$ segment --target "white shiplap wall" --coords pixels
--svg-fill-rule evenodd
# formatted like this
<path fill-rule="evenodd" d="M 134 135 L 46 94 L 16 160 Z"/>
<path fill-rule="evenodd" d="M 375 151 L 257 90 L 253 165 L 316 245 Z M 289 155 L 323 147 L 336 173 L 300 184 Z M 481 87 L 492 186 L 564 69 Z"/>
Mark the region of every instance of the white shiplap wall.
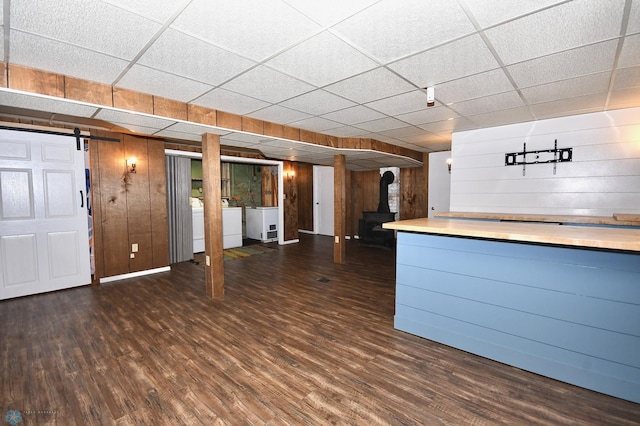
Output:
<path fill-rule="evenodd" d="M 461 212 L 544 214 L 610 216 L 615 213 L 640 213 L 640 108 L 626 109 L 595 113 L 454 133 L 452 141 L 451 212 Z M 523 142 L 527 142 L 527 151 L 553 148 L 557 138 L 559 148 L 573 148 L 573 162 L 557 163 L 555 176 L 552 164 L 527 165 L 524 177 L 522 166 L 505 166 L 505 153 L 523 151 Z"/>

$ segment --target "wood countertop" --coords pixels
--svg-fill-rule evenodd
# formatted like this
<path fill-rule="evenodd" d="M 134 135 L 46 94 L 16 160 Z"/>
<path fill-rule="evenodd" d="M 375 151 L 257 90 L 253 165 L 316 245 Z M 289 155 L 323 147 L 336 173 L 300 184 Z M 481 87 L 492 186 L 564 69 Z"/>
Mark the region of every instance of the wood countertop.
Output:
<path fill-rule="evenodd" d="M 536 243 L 617 250 L 634 251 L 640 252 L 640 229 L 615 228 L 611 227 L 594 227 L 559 225 L 539 223 L 494 222 L 474 220 L 446 219 L 433 219 L 422 218 L 384 223 L 382 228 L 421 233 L 503 240 Z"/>
<path fill-rule="evenodd" d="M 605 216 L 588 216 L 566 215 L 545 215 L 523 214 L 497 213 L 459 212 L 443 212 L 435 215 L 439 218 L 454 218 L 483 219 L 509 221 L 530 222 L 539 222 L 577 224 L 609 225 L 626 226 L 640 226 L 640 215 L 636 214 L 615 214 L 611 217 Z"/>

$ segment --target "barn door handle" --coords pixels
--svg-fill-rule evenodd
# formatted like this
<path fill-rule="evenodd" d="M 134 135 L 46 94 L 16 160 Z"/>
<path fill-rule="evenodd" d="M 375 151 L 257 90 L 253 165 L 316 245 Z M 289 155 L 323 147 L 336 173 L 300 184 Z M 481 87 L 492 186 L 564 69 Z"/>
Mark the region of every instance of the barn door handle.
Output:
<path fill-rule="evenodd" d="M 84 195 L 82 190 L 80 190 L 81 200 L 81 206 L 79 207 L 84 208 Z"/>

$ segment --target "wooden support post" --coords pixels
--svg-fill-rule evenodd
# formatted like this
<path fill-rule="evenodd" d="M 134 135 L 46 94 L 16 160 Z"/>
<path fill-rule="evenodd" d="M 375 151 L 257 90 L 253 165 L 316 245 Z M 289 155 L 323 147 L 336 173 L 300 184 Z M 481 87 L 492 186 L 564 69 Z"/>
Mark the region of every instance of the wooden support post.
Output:
<path fill-rule="evenodd" d="M 224 292 L 224 277 L 222 231 L 221 186 L 220 136 L 213 134 L 204 134 L 202 142 L 203 193 L 204 199 L 205 262 L 205 277 L 207 296 L 211 298 L 223 298 Z"/>
<path fill-rule="evenodd" d="M 346 159 L 345 155 L 335 155 L 334 158 L 334 263 L 344 264 L 346 255 L 345 235 L 346 225 Z"/>
<path fill-rule="evenodd" d="M 424 199 L 425 205 L 424 207 L 425 217 L 428 217 L 430 209 L 429 197 L 429 193 L 428 189 L 429 187 L 429 153 L 424 151 L 422 160 L 423 164 L 423 183 Z"/>

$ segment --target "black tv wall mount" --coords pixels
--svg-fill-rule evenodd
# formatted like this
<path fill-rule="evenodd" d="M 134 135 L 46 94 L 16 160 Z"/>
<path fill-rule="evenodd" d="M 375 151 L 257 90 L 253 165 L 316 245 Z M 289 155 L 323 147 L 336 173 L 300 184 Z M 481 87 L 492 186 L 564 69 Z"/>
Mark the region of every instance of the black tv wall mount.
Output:
<path fill-rule="evenodd" d="M 519 165 L 523 165 L 523 177 L 525 174 L 525 165 L 554 163 L 553 174 L 556 175 L 556 163 L 563 162 L 572 162 L 572 148 L 557 148 L 557 138 L 554 143 L 554 149 L 527 151 L 526 146 L 526 141 L 523 145 L 523 150 L 519 152 L 505 153 L 505 166 Z M 532 160 L 530 156 L 534 156 Z"/>

